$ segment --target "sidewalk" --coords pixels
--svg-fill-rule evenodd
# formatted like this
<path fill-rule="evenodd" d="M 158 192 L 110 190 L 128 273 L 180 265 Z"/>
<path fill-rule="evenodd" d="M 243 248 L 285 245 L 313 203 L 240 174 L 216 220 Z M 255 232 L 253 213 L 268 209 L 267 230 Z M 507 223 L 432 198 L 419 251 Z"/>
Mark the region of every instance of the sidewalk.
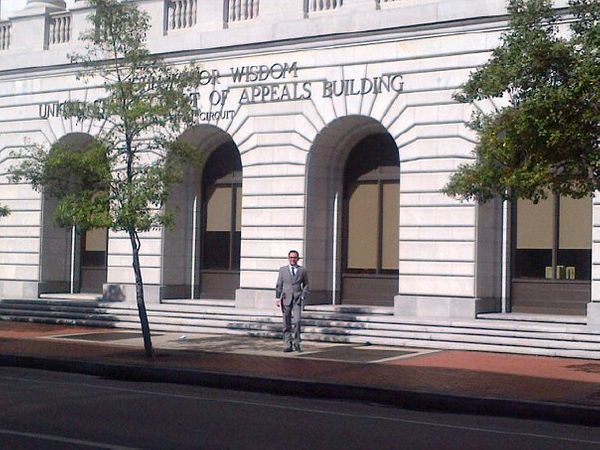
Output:
<path fill-rule="evenodd" d="M 441 351 L 409 348 L 313 342 L 304 342 L 302 353 L 283 353 L 281 341 L 248 336 L 196 334 L 192 335 L 158 332 L 152 337 L 157 356 L 151 361 L 144 357 L 141 333 L 135 330 L 106 329 L 8 322 L 0 321 L 0 365 L 29 367 L 91 374 L 138 381 L 162 381 L 313 397 L 324 397 L 376 402 L 415 409 L 521 417 L 600 426 L 600 361 L 462 351 Z"/>

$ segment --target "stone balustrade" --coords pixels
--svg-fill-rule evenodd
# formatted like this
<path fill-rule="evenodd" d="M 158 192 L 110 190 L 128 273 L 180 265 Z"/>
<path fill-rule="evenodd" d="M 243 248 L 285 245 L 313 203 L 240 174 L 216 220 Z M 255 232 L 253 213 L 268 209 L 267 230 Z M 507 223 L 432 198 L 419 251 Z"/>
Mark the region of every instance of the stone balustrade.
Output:
<path fill-rule="evenodd" d="M 167 0 L 167 9 L 166 7 L 167 16 L 166 25 L 167 31 L 183 29 L 193 27 L 197 22 L 197 10 L 198 0 Z"/>
<path fill-rule="evenodd" d="M 50 17 L 48 31 L 48 46 L 67 43 L 71 40 L 72 30 L 72 17 L 70 13 L 59 13 L 57 14 L 52 14 Z"/>
<path fill-rule="evenodd" d="M 9 49 L 10 45 L 11 31 L 11 23 L 9 22 L 0 22 L 0 51 Z"/>
<path fill-rule="evenodd" d="M 289 39 L 318 37 L 327 34 L 341 34 L 351 32 L 416 26 L 437 21 L 457 21 L 477 17 L 506 16 L 506 0 L 445 0 L 443 9 L 433 0 L 138 0 L 139 6 L 150 15 L 151 27 L 148 34 L 149 50 L 163 53 L 174 51 L 194 51 L 265 43 Z M 65 0 L 28 0 L 26 9 L 11 12 L 11 17 L 0 18 L 0 71 L 30 66 L 38 53 L 49 51 L 53 54 L 45 59 L 45 65 L 50 66 L 68 63 L 68 53 L 79 51 L 80 42 L 75 37 L 82 33 L 89 25 L 86 19 L 90 12 L 89 4 L 85 1 L 71 2 L 68 10 Z M 555 0 L 557 9 L 567 7 L 567 0 Z"/>
<path fill-rule="evenodd" d="M 315 12 L 328 11 L 338 9 L 343 6 L 343 0 L 308 0 L 308 13 Z"/>
<path fill-rule="evenodd" d="M 229 22 L 238 22 L 252 19 L 257 17 L 259 12 L 259 0 L 228 0 L 228 12 L 227 16 Z"/>

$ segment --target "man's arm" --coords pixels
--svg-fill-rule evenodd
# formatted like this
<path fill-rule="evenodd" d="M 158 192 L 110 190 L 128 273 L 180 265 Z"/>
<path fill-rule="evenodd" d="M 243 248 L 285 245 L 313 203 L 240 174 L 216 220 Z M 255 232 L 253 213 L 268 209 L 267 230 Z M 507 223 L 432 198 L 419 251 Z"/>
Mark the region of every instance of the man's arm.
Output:
<path fill-rule="evenodd" d="M 303 301 L 309 293 L 309 283 L 308 272 L 305 268 L 304 270 L 303 283 L 302 296 Z"/>
<path fill-rule="evenodd" d="M 281 307 L 281 298 L 283 290 L 283 279 L 282 274 L 280 269 L 279 271 L 278 278 L 276 284 L 276 300 L 277 298 L 276 305 L 277 307 Z"/>

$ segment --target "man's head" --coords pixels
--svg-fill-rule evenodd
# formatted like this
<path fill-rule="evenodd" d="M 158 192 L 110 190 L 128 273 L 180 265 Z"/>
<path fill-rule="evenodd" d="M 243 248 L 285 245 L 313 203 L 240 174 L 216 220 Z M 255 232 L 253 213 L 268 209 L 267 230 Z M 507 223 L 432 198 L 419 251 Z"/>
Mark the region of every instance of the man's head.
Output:
<path fill-rule="evenodd" d="M 297 263 L 299 259 L 299 255 L 298 251 L 294 250 L 290 250 L 288 253 L 288 258 L 289 264 L 293 266 L 297 265 Z"/>

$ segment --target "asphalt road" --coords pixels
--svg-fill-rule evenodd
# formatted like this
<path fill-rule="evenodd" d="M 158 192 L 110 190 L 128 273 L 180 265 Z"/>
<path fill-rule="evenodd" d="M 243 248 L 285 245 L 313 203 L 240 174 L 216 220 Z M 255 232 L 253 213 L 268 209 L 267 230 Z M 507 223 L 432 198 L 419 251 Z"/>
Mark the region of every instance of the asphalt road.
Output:
<path fill-rule="evenodd" d="M 351 402 L 276 396 L 266 394 L 219 390 L 163 383 L 123 382 L 82 375 L 3 367 L 0 371 L 0 449 L 87 449 L 91 448 L 210 449 L 500 449 L 600 449 L 600 429 L 528 420 L 408 411 L 384 406 Z"/>

